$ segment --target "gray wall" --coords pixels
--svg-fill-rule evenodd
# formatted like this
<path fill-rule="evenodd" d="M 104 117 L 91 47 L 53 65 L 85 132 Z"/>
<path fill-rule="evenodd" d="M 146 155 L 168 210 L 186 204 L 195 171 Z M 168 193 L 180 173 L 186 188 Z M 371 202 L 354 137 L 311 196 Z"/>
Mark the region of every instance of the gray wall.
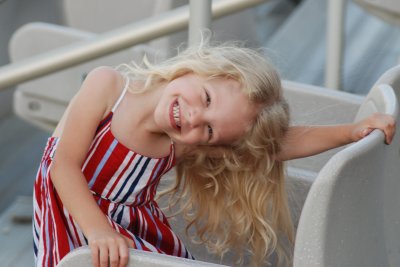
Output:
<path fill-rule="evenodd" d="M 63 19 L 60 6 L 60 0 L 0 0 L 0 67 L 9 63 L 8 50 L 8 44 L 13 32 L 21 26 L 28 22 L 37 21 L 50 22 L 58 24 L 62 23 Z M 11 113 L 12 107 L 12 98 L 13 88 L 0 92 L 0 118 Z"/>

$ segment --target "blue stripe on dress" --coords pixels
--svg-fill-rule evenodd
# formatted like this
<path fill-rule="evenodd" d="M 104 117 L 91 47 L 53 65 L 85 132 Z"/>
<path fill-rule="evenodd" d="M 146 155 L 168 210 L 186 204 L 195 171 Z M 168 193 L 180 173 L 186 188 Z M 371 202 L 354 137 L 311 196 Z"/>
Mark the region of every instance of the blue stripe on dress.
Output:
<path fill-rule="evenodd" d="M 100 172 L 103 168 L 113 151 L 118 143 L 118 142 L 115 138 L 107 150 L 101 161 L 97 167 L 95 172 L 89 183 L 89 188 L 92 188 Z"/>
<path fill-rule="evenodd" d="M 135 247 L 140 250 L 143 250 L 142 243 L 140 242 L 141 240 L 134 235 L 134 239 L 133 240 L 135 244 Z"/>
<path fill-rule="evenodd" d="M 38 249 L 36 245 L 35 240 L 33 240 L 33 244 L 34 252 L 35 257 L 37 257 L 38 251 Z"/>
<path fill-rule="evenodd" d="M 153 175 L 150 179 L 151 179 L 151 181 L 150 186 L 151 184 L 152 185 L 158 181 L 157 179 L 161 174 L 162 176 L 162 168 L 164 168 L 165 163 L 166 159 L 164 158 L 157 163 L 159 163 L 156 168 Z M 145 191 L 146 195 L 146 201 L 149 197 L 149 192 L 151 195 L 152 191 L 157 190 L 156 189 L 157 186 L 151 191 L 150 192 L 151 186 L 147 187 L 149 188 L 145 188 L 148 190 L 143 190 L 142 190 L 140 195 L 139 197 L 141 198 L 141 202 L 144 202 L 142 198 L 144 197 L 142 196 L 144 192 Z"/>
<path fill-rule="evenodd" d="M 164 158 L 162 159 L 160 159 L 156 165 L 156 169 L 154 170 L 153 174 L 150 179 L 151 179 L 151 183 L 149 184 L 154 184 L 157 180 L 158 177 L 162 175 L 162 168 L 164 168 L 165 163 L 166 159 Z"/>
<path fill-rule="evenodd" d="M 39 234 L 37 230 L 35 225 L 33 226 L 34 228 L 34 232 L 35 236 L 39 239 Z"/>
<path fill-rule="evenodd" d="M 157 233 L 157 242 L 156 246 L 159 250 L 161 245 L 162 239 L 162 235 L 160 230 L 159 229 L 158 225 L 155 220 L 154 217 L 153 213 L 146 207 L 145 208 L 145 209 L 150 217 L 155 226 Z"/>
<path fill-rule="evenodd" d="M 144 164 L 140 170 L 140 171 L 136 177 L 136 178 L 132 184 L 130 186 L 128 191 L 124 196 L 121 201 L 122 203 L 126 202 L 126 201 L 133 193 L 139 181 L 143 175 L 146 170 L 149 163 L 151 159 L 149 158 L 147 158 Z"/>
<path fill-rule="evenodd" d="M 116 209 L 120 208 L 120 212 L 118 214 L 116 219 L 115 220 L 118 224 L 122 225 L 122 221 L 124 210 L 124 206 L 120 206 Z"/>
<path fill-rule="evenodd" d="M 42 164 L 41 169 L 41 173 L 42 177 L 47 177 L 47 164 Z M 44 186 L 44 188 L 47 188 L 47 182 L 46 180 L 42 180 L 42 186 Z"/>
<path fill-rule="evenodd" d="M 144 202 L 143 197 L 144 199 L 143 194 L 146 194 L 145 198 L 146 197 L 147 199 L 150 187 L 151 186 L 146 186 L 145 190 L 141 190 L 138 193 L 134 202 L 135 204 L 142 203 Z M 164 165 L 165 159 L 161 159 L 161 164 L 159 161 L 156 165 L 157 167 L 158 168 L 154 171 L 153 176 L 150 177 L 150 184 L 153 184 L 160 172 L 160 170 Z"/>
<path fill-rule="evenodd" d="M 68 235 L 68 242 L 70 250 L 71 252 L 75 247 L 73 243 L 70 235 L 68 233 L 67 237 Z"/>
<path fill-rule="evenodd" d="M 136 170 L 144 157 L 142 156 L 140 156 L 138 161 L 136 163 L 133 169 L 128 175 L 126 179 L 124 181 L 122 185 L 119 189 L 117 193 L 113 198 L 112 201 L 117 201 L 118 198 L 120 194 L 121 194 L 129 180 L 133 175 L 136 171 Z"/>

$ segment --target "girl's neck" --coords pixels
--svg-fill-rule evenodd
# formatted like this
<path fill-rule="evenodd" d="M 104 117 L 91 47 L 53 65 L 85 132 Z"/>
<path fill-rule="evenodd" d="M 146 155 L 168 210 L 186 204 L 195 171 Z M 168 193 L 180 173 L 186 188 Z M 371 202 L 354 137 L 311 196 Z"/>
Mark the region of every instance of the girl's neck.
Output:
<path fill-rule="evenodd" d="M 112 131 L 118 140 L 131 150 L 143 155 L 156 158 L 163 157 L 169 154 L 170 150 L 170 138 L 163 132 L 157 126 L 154 119 L 154 112 L 163 90 L 163 86 L 158 86 L 156 87 L 141 93 L 129 92 L 126 95 L 121 105 L 116 111 L 112 124 Z M 131 82 L 130 87 L 134 89 L 140 89 L 141 84 L 137 82 Z"/>
<path fill-rule="evenodd" d="M 140 123 L 141 127 L 150 134 L 161 135 L 165 134 L 159 128 L 156 124 L 154 118 L 154 112 L 159 101 L 161 97 L 165 84 L 159 84 L 141 93 L 137 94 L 132 94 L 131 96 L 134 102 L 135 101 L 134 105 L 136 105 L 140 111 L 139 119 L 138 123 Z"/>

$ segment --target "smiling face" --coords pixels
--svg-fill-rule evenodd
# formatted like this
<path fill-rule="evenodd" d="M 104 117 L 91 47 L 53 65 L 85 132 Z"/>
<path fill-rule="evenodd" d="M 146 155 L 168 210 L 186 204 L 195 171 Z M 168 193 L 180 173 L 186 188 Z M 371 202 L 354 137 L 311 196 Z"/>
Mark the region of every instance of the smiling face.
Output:
<path fill-rule="evenodd" d="M 167 84 L 159 101 L 154 114 L 154 119 L 158 127 L 170 137 L 175 143 L 187 145 L 212 144 L 228 144 L 233 142 L 242 137 L 248 127 L 256 115 L 257 109 L 250 102 L 246 96 L 241 90 L 239 82 L 231 79 L 219 78 L 208 79 L 205 77 L 191 73 L 180 77 Z"/>

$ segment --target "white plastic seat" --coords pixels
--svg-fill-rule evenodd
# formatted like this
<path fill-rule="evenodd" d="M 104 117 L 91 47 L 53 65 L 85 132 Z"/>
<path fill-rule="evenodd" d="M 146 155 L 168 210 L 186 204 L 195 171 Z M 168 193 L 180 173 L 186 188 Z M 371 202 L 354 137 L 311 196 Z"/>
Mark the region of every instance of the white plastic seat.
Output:
<path fill-rule="evenodd" d="M 290 106 L 291 120 L 291 125 L 322 125 L 344 123 L 348 123 L 352 122 L 359 108 L 365 97 L 341 91 L 333 90 L 321 87 L 288 81 L 283 81 L 284 95 Z M 336 148 L 314 156 L 293 160 L 287 162 L 287 187 L 289 199 L 289 203 L 295 228 L 297 227 L 301 212 L 308 193 L 319 172 L 332 156 L 339 152 L 343 148 Z"/>
<path fill-rule="evenodd" d="M 138 1 L 122 0 L 106 1 L 108 0 L 88 0 L 84 1 L 68 0 L 62 0 L 61 4 L 64 15 L 65 26 L 94 33 L 103 33 L 114 29 L 152 16 L 157 15 L 182 5 L 187 4 L 188 0 L 142 0 Z M 174 34 L 167 37 L 162 37 L 148 43 L 152 48 L 161 50 L 161 52 L 166 54 L 171 47 L 186 40 L 185 36 Z"/>
<path fill-rule="evenodd" d="M 225 265 L 222 265 L 193 260 L 155 253 L 132 249 L 130 249 L 130 259 L 127 267 L 138 267 L 136 266 L 145 267 L 222 267 Z M 90 250 L 86 247 L 82 247 L 71 252 L 64 257 L 56 267 L 74 267 L 78 266 L 82 267 L 86 267 L 92 266 L 91 259 L 91 254 Z"/>
<path fill-rule="evenodd" d="M 398 266 L 400 262 L 400 233 L 399 229 L 400 213 L 398 206 L 400 199 L 398 192 L 400 185 L 399 175 L 400 171 L 400 157 L 398 153 L 400 146 L 399 138 L 395 137 L 392 144 L 388 146 L 384 144 L 384 135 L 380 130 L 375 130 L 367 137 L 348 146 L 334 155 L 323 167 L 312 185 L 302 210 L 296 236 L 294 259 L 294 267 L 333 266 Z M 355 117 L 357 121 L 377 111 L 393 115 L 397 121 L 397 132 L 399 132 L 398 106 L 400 67 L 390 70 L 380 79 L 367 96 L 361 105 Z"/>
<path fill-rule="evenodd" d="M 65 25 L 69 27 L 95 33 L 102 33 L 113 29 L 154 15 L 156 10 L 162 12 L 171 9 L 167 4 L 164 11 L 160 9 L 161 2 L 164 2 L 170 5 L 171 0 L 142 0 L 138 1 L 122 0 L 116 0 L 112 1 L 104 0 L 87 0 L 83 1 L 69 0 L 62 0 L 61 3 L 64 15 Z"/>
<path fill-rule="evenodd" d="M 23 119 L 47 131 L 52 131 L 58 123 L 70 100 L 80 87 L 82 81 L 89 71 L 96 67 L 103 65 L 115 66 L 133 60 L 140 62 L 145 54 L 151 58 L 156 52 L 149 47 L 144 45 L 139 45 L 132 48 L 82 64 L 22 84 L 18 86 L 14 94 L 14 112 Z M 85 40 L 94 36 L 96 34 L 67 27 L 45 23 L 29 23 L 17 30 L 14 34 L 10 42 L 10 56 L 12 61 L 16 61 L 79 41 Z"/>

